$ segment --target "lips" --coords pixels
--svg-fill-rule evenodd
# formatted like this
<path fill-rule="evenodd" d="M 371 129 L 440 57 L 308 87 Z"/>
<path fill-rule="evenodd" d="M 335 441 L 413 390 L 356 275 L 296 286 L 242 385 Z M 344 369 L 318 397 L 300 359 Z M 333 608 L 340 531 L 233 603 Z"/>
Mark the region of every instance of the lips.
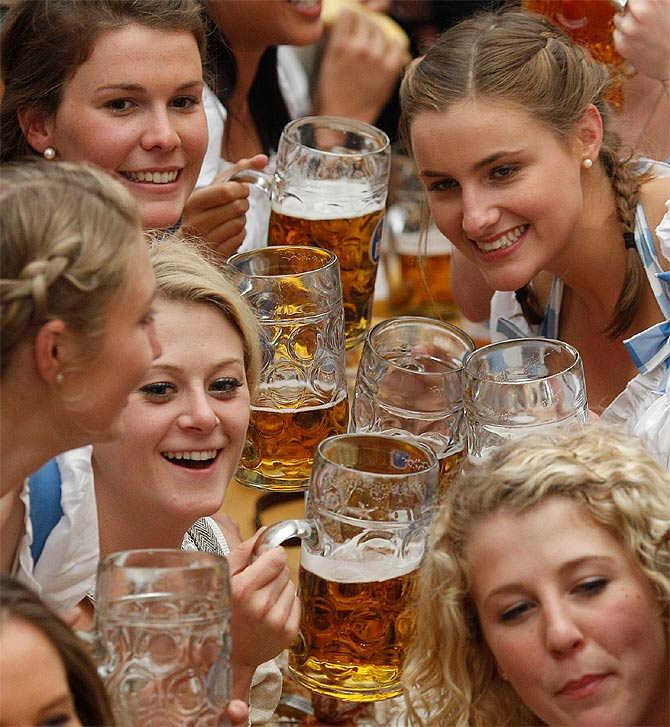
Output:
<path fill-rule="evenodd" d="M 158 184 L 159 185 L 173 183 L 178 177 L 181 170 L 175 169 L 162 171 L 158 170 L 128 171 L 120 171 L 119 173 L 131 182 Z"/>
<path fill-rule="evenodd" d="M 570 680 L 561 688 L 557 695 L 567 697 L 573 699 L 582 699 L 590 696 L 596 693 L 609 675 L 609 673 L 603 673 L 599 674 L 588 674 L 583 676 L 576 680 Z"/>
<path fill-rule="evenodd" d="M 221 449 L 212 449 L 208 450 L 172 451 L 161 452 L 163 458 L 174 465 L 190 469 L 205 469 L 212 465 L 221 451 Z"/>
<path fill-rule="evenodd" d="M 526 224 L 520 225 L 496 236 L 492 236 L 483 240 L 472 240 L 479 250 L 485 253 L 489 253 L 509 247 L 516 243 L 519 239 L 530 226 Z"/>

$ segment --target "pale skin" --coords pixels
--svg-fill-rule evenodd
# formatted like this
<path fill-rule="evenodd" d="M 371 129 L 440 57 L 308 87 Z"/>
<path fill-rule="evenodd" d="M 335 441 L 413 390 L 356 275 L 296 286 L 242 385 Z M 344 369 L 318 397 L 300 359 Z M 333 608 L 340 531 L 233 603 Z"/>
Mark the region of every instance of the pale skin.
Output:
<path fill-rule="evenodd" d="M 163 350 L 132 396 L 124 415 L 125 430 L 120 440 L 94 448 L 93 463 L 99 517 L 101 554 L 130 548 L 162 547 L 179 548 L 184 534 L 196 519 L 216 512 L 221 507 L 226 489 L 239 461 L 249 417 L 249 393 L 246 380 L 242 340 L 236 328 L 212 304 L 169 302 L 159 298 L 155 303 L 157 336 Z M 252 562 L 251 553 L 258 534 L 241 543 L 234 524 L 222 517 L 221 524 L 231 549 L 229 560 L 232 590 L 233 678 L 232 697 L 246 701 L 255 667 L 279 654 L 296 636 L 301 612 L 283 548 L 272 549 Z M 198 466 L 186 466 L 195 452 L 202 454 Z M 150 509 L 150 522 L 145 514 Z"/>
<path fill-rule="evenodd" d="M 590 408 L 599 414 L 637 372 L 620 339 L 613 341 L 603 334 L 612 314 L 624 276 L 625 252 L 622 229 L 616 215 L 614 193 L 603 168 L 597 161 L 588 169 L 581 164 L 585 158 L 597 160 L 602 137 L 602 122 L 594 106 L 589 108 L 566 143 L 522 110 L 491 99 L 460 101 L 443 112 L 419 112 L 412 125 L 412 145 L 419 172 L 428 192 L 428 201 L 436 223 L 490 290 L 515 290 L 532 280 L 539 299 L 546 302 L 551 275 L 560 277 L 565 283 L 559 337 L 577 348 L 583 358 Z M 665 211 L 664 202 L 670 195 L 670 182 L 658 179 L 642 187 L 642 200 L 650 227 L 654 229 Z M 624 338 L 662 321 L 662 316 L 649 285 L 645 285 L 639 310 Z M 513 244 L 500 245 L 503 235 L 514 237 Z"/>
<path fill-rule="evenodd" d="M 670 693 L 667 688 L 670 672 L 667 637 L 658 595 L 634 558 L 625 549 L 615 533 L 596 523 L 585 508 L 570 498 L 549 497 L 523 513 L 502 507 L 475 524 L 469 534 L 465 552 L 471 575 L 472 593 L 484 638 L 497 664 L 499 672 L 521 699 L 545 724 L 575 727 L 595 727 L 599 725 L 666 727 L 670 722 Z"/>
<path fill-rule="evenodd" d="M 635 69 L 637 73 L 624 81 L 623 107 L 614 117 L 615 126 L 626 146 L 653 159 L 665 160 L 670 156 L 670 125 L 668 119 L 670 112 L 670 4 L 665 0 L 629 0 L 624 13 L 614 15 L 614 43 L 617 50 Z M 485 281 L 478 268 L 456 251 L 452 261 L 452 289 L 455 299 L 466 318 L 475 321 L 484 321 L 489 317 L 491 297 L 494 291 Z"/>

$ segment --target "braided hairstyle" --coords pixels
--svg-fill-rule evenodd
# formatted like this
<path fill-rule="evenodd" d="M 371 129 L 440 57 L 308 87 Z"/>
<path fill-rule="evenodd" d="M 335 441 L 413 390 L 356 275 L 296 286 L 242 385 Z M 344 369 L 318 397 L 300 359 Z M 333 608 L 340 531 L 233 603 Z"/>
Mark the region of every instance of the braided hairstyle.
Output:
<path fill-rule="evenodd" d="M 411 151 L 411 126 L 417 114 L 423 111 L 443 111 L 451 104 L 473 97 L 483 97 L 521 107 L 560 138 L 566 140 L 591 103 L 597 108 L 602 118 L 604 131 L 599 158 L 609 178 L 616 197 L 616 211 L 624 233 L 634 231 L 635 213 L 641 183 L 647 179 L 637 173 L 635 160 L 625 154 L 620 139 L 611 129 L 611 111 L 604 97 L 612 81 L 605 67 L 595 61 L 579 46 L 543 17 L 519 11 L 481 13 L 465 20 L 445 32 L 423 57 L 410 66 L 401 86 L 400 136 Z M 618 338 L 631 324 L 638 307 L 643 288 L 644 270 L 637 251 L 631 247 L 627 252 L 625 280 L 612 317 L 605 331 L 610 338 Z M 516 293 L 526 318 L 531 323 L 538 323 L 544 315 L 531 288 L 527 285 Z M 612 241 L 612 245 L 624 245 L 623 237 Z"/>
<path fill-rule="evenodd" d="M 20 163 L 11 163 L 0 167 L 0 272 L 0 305 L 1 369 L 4 373 L 13 348 L 47 320 L 60 319 L 74 332 L 83 335 L 82 358 L 95 357 L 94 339 L 103 332 L 105 311 L 110 299 L 123 284 L 133 251 L 142 239 L 141 221 L 135 201 L 124 187 L 105 173 L 91 166 L 33 159 Z"/>

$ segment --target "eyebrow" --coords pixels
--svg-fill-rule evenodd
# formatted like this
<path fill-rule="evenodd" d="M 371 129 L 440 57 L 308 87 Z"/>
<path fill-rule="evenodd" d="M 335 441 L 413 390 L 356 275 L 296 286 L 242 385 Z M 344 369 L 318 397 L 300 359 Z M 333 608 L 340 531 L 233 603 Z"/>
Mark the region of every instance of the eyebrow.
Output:
<path fill-rule="evenodd" d="M 483 168 L 503 157 L 517 155 L 521 153 L 522 149 L 516 149 L 514 150 L 504 150 L 496 152 L 475 163 L 473 168 L 476 170 Z M 425 177 L 438 177 L 451 176 L 441 171 L 427 169 L 420 172 L 420 176 Z"/>
<path fill-rule="evenodd" d="M 110 84 L 105 86 L 101 86 L 96 89 L 97 92 L 112 91 L 141 92 L 145 90 L 145 87 L 139 84 L 124 84 L 121 83 L 117 84 Z M 203 79 L 195 79 L 184 83 L 177 87 L 176 91 L 180 91 L 194 86 L 203 85 Z"/>
<path fill-rule="evenodd" d="M 584 556 L 567 561 L 560 566 L 557 572 L 561 576 L 585 564 L 602 565 L 607 565 L 611 564 L 613 559 L 609 556 L 594 556 Z M 505 584 L 493 590 L 487 594 L 484 600 L 485 603 L 497 596 L 526 590 L 525 586 L 521 583 L 514 582 L 514 583 Z"/>
<path fill-rule="evenodd" d="M 168 363 L 163 363 L 161 364 L 157 364 L 151 367 L 148 376 L 150 377 L 154 375 L 154 373 L 163 372 L 175 375 L 183 373 L 184 369 L 182 367 Z M 214 371 L 225 366 L 233 364 L 239 364 L 244 366 L 244 361 L 243 357 L 229 357 L 218 361 L 208 368 L 210 371 Z"/>

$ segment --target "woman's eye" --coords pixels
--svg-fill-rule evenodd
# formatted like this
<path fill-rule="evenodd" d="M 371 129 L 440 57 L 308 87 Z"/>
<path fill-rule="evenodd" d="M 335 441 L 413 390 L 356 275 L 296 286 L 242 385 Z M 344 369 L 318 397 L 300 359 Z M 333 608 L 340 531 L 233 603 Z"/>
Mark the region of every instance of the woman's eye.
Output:
<path fill-rule="evenodd" d="M 221 377 L 212 382 L 210 386 L 210 390 L 217 393 L 230 393 L 244 384 L 239 379 L 232 377 Z"/>
<path fill-rule="evenodd" d="M 596 595 L 603 591 L 608 584 L 608 580 L 604 578 L 595 578 L 583 582 L 577 585 L 575 589 L 578 592 L 587 595 Z"/>
<path fill-rule="evenodd" d="M 172 102 L 172 106 L 179 109 L 189 109 L 199 104 L 200 104 L 200 98 L 195 96 L 180 96 L 175 98 Z"/>
<path fill-rule="evenodd" d="M 518 167 L 514 165 L 504 165 L 493 168 L 490 173 L 491 178 L 498 181 L 503 181 L 510 178 L 518 171 Z"/>
<path fill-rule="evenodd" d="M 134 105 L 132 101 L 128 99 L 114 99 L 105 103 L 105 107 L 110 109 L 114 111 L 122 112 L 130 110 Z"/>
<path fill-rule="evenodd" d="M 40 727 L 59 727 L 63 725 L 67 725 L 71 721 L 72 717 L 70 714 L 63 713 L 48 718 L 41 723 Z"/>
<path fill-rule="evenodd" d="M 435 191 L 447 191 L 455 189 L 458 187 L 458 183 L 453 179 L 442 179 L 434 182 L 429 185 L 428 190 L 432 192 Z"/>
<path fill-rule="evenodd" d="M 524 603 L 517 604 L 507 609 L 500 614 L 500 621 L 505 622 L 510 622 L 515 620 L 520 617 L 528 611 L 531 607 L 529 603 L 524 602 Z"/>
<path fill-rule="evenodd" d="M 175 391 L 175 387 L 168 382 L 155 382 L 142 386 L 139 391 L 150 398 L 158 398 L 165 397 L 169 394 Z"/>

